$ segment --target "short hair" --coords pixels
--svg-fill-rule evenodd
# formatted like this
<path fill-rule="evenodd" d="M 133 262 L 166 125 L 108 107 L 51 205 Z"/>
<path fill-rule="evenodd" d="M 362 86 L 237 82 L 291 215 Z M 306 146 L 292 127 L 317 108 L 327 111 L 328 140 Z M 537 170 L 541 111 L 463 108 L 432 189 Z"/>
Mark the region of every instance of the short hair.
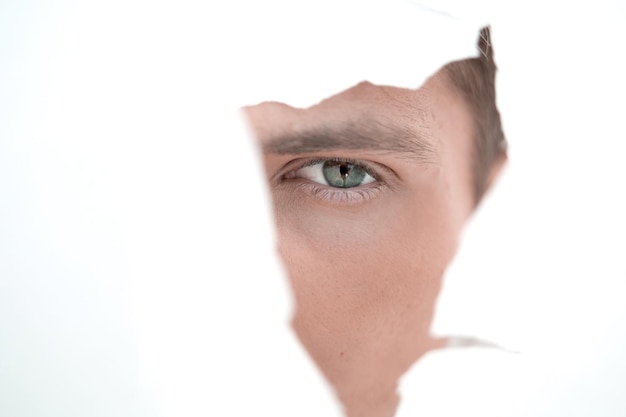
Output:
<path fill-rule="evenodd" d="M 462 95 L 469 106 L 475 123 L 474 140 L 474 146 L 472 158 L 473 184 L 475 200 L 477 204 L 485 192 L 488 185 L 490 169 L 500 155 L 506 151 L 507 144 L 502 128 L 500 115 L 496 105 L 495 78 L 497 68 L 494 61 L 494 57 L 489 26 L 481 29 L 477 45 L 480 53 L 479 57 L 461 60 L 452 62 L 443 67 L 442 72 Z"/>

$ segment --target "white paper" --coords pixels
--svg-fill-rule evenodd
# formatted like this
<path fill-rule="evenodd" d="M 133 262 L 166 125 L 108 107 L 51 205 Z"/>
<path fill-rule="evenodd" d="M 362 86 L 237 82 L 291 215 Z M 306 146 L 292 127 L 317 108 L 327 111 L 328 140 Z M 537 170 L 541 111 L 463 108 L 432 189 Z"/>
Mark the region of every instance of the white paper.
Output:
<path fill-rule="evenodd" d="M 475 39 L 466 36 L 482 24 L 481 15 L 428 2 L 424 7 L 452 11 L 453 18 L 411 9 L 411 2 L 231 2 L 227 5 L 208 5 L 203 2 L 4 2 L 0 8 L 0 415 L 21 416 L 336 415 L 340 412 L 328 387 L 287 326 L 290 309 L 289 291 L 273 250 L 273 234 L 260 163 L 235 111 L 240 106 L 270 99 L 305 107 L 365 79 L 378 83 L 415 88 L 443 62 L 475 54 Z M 626 92 L 622 49 L 624 6 L 607 0 L 591 4 L 498 4 L 488 11 L 499 69 L 498 101 L 510 147 L 510 166 L 465 233 L 465 242 L 447 276 L 433 330 L 438 334 L 470 334 L 521 351 L 519 355 L 475 349 L 433 353 L 416 364 L 405 380 L 400 415 L 623 416 L 626 410 L 621 388 L 626 384 L 624 282 L 624 153 L 623 98 Z M 424 52 L 406 56 L 407 47 Z"/>

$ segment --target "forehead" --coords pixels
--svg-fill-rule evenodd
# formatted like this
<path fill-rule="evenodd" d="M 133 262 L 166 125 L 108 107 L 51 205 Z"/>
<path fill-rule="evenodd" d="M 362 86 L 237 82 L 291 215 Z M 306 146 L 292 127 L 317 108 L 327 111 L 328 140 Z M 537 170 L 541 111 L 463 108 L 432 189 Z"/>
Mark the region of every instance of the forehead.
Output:
<path fill-rule="evenodd" d="M 283 136 L 311 131 L 336 133 L 341 129 L 348 130 L 354 133 L 360 130 L 371 130 L 377 125 L 386 124 L 397 127 L 402 126 L 428 127 L 428 121 L 431 117 L 432 109 L 426 93 L 387 87 L 375 86 L 367 82 L 363 82 L 355 86 L 326 99 L 315 105 L 305 109 L 298 109 L 283 103 L 267 102 L 246 108 L 246 113 L 255 128 L 255 132 L 262 145 L 267 146 Z"/>

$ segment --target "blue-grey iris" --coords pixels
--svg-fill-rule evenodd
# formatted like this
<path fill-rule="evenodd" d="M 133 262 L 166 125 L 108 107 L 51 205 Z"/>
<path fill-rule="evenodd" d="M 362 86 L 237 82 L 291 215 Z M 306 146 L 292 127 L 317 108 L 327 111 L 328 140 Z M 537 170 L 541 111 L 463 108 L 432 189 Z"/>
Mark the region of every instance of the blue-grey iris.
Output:
<path fill-rule="evenodd" d="M 333 161 L 325 161 L 322 168 L 324 177 L 330 186 L 341 188 L 349 188 L 361 185 L 367 173 L 363 168 L 357 165 L 345 162 Z"/>

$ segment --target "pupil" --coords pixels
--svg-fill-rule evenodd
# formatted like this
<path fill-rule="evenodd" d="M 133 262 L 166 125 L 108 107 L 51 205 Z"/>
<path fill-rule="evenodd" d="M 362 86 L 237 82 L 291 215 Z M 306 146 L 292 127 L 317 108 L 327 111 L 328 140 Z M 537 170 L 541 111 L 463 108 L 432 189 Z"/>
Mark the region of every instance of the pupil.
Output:
<path fill-rule="evenodd" d="M 347 176 L 350 170 L 349 166 L 344 164 L 345 165 L 341 165 L 339 168 L 341 176 L 343 177 Z"/>

